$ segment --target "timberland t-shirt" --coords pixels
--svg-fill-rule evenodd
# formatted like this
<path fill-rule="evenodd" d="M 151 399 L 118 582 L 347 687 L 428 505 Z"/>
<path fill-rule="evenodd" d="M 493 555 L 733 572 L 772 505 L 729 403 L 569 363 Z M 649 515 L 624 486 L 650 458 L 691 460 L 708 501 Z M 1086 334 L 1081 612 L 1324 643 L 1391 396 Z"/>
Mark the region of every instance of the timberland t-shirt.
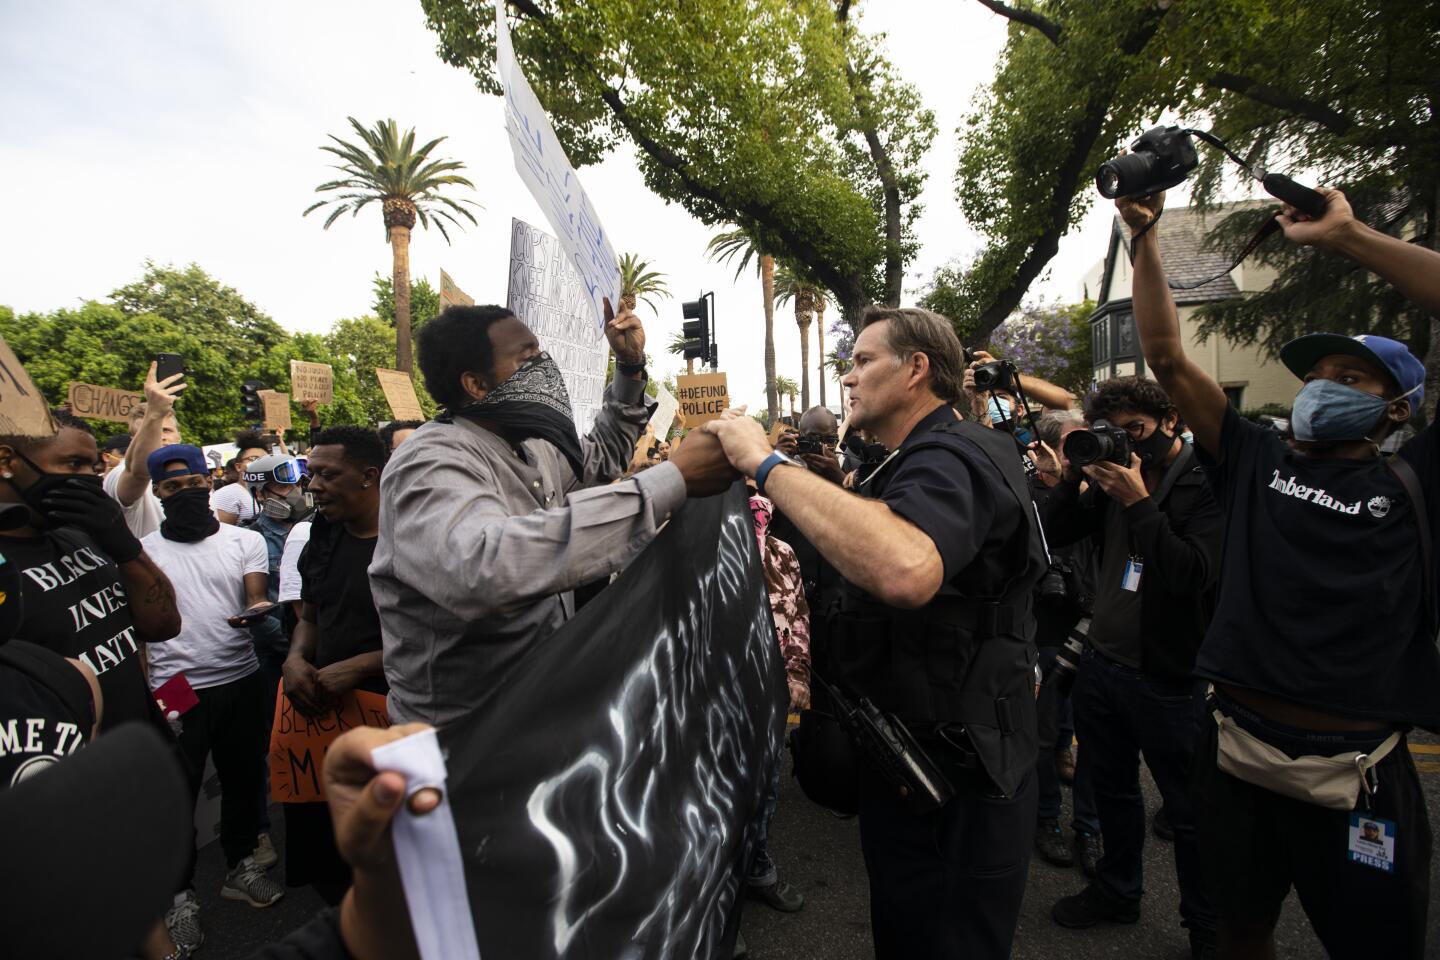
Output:
<path fill-rule="evenodd" d="M 1195 665 L 1199 677 L 1259 691 L 1335 715 L 1440 726 L 1440 658 L 1423 613 L 1423 567 L 1416 516 L 1403 486 L 1381 457 L 1358 460 L 1312 458 L 1292 450 L 1278 434 L 1245 420 L 1229 408 L 1221 432 L 1222 461 L 1218 465 L 1204 450 L 1199 453 L 1227 518 L 1216 611 Z M 1414 459 L 1429 513 L 1440 510 L 1434 455 Z M 1437 439 L 1432 427 L 1415 439 L 1433 447 Z"/>

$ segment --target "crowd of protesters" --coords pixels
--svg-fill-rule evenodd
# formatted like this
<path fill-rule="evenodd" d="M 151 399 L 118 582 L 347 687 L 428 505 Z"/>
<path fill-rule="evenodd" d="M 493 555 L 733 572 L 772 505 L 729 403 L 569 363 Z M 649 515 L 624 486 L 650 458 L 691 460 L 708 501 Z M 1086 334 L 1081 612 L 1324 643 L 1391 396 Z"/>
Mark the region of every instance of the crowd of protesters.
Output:
<path fill-rule="evenodd" d="M 57 409 L 53 438 L 0 437 L 0 803 L 16 850 L 41 855 L 19 825 L 107 788 L 94 779 L 125 765 L 182 783 L 192 808 L 210 763 L 220 786 L 219 841 L 227 870 L 218 896 L 260 909 L 307 885 L 331 908 L 262 955 L 388 957 L 415 953 L 387 837 L 405 782 L 371 767 L 369 749 L 416 729 L 455 721 L 649 545 L 688 498 L 716 495 L 744 479 L 792 711 L 810 731 L 847 695 L 867 697 L 909 728 L 950 792 L 923 812 L 861 776 L 848 793 L 805 792 L 859 821 L 877 957 L 1009 956 L 1032 851 L 1059 868 L 1079 863 L 1087 883 L 1052 906 L 1062 928 L 1137 922 L 1146 899 L 1142 865 L 1147 832 L 1173 840 L 1179 915 L 1195 957 L 1268 957 L 1281 903 L 1293 888 L 1325 949 L 1336 957 L 1424 955 L 1432 832 L 1406 732 L 1440 725 L 1433 540 L 1439 531 L 1440 445 L 1426 427 L 1385 457 L 1380 449 L 1421 411 L 1425 368 L 1400 342 L 1315 332 L 1287 344 L 1279 358 L 1302 381 L 1287 432 L 1246 422 L 1186 353 L 1154 230 L 1164 194 L 1117 203 L 1134 238 L 1134 316 L 1151 379 L 1104 381 L 1083 398 L 1024 374 L 988 392 L 975 386 L 983 351 L 966 360 L 949 320 L 919 309 L 873 308 L 860 323 L 843 422 L 817 406 L 775 436 L 741 412 L 647 444 L 645 331 L 634 312 L 607 313 L 605 332 L 617 368 L 591 432 L 577 437 L 559 369 L 524 322 L 502 307 L 451 307 L 420 328 L 420 372 L 442 412 L 434 421 L 325 426 L 313 403 L 304 444 L 243 432 L 222 471 L 182 439 L 185 375 L 157 380 L 153 365 L 127 432 L 98 446 L 87 423 Z M 272 842 L 268 748 L 280 696 L 304 717 L 321 717 L 360 692 L 385 698 L 391 729 L 361 728 L 334 741 L 326 762 L 327 799 L 284 803 L 284 844 Z M 1354 219 L 1342 193 L 1327 191 L 1328 212 L 1313 222 L 1287 208 L 1280 220 L 1288 239 L 1351 258 L 1392 284 L 1419 309 L 1440 318 L 1440 254 L 1375 232 Z M 176 856 L 150 855 L 168 904 L 156 912 L 116 907 L 81 936 L 151 960 L 191 956 L 204 949 L 206 921 L 195 886 L 195 837 L 186 835 Z M 805 906 L 768 852 L 782 769 L 767 769 L 756 844 L 745 867 L 748 896 L 786 913 Z M 24 956 L 49 956 L 73 934 L 46 926 L 40 908 L 9 923 Z M 1099 421 L 1126 438 L 1121 457 L 1081 455 Z M 1143 759 L 1164 806 L 1147 822 L 1141 787 Z M 71 863 L 37 861 L 24 870 L 89 871 L 73 841 Z M 116 792 L 140 823 L 166 806 Z M 1072 788 L 1070 832 L 1062 824 L 1063 782 Z M 438 801 L 425 791 L 408 801 L 421 814 Z"/>

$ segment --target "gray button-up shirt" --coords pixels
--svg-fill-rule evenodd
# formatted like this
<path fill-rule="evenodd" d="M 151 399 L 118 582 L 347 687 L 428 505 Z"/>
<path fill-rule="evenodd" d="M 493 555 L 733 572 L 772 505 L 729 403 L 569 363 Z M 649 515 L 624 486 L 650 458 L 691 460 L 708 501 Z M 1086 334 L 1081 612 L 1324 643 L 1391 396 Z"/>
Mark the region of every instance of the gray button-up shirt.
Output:
<path fill-rule="evenodd" d="M 623 483 L 608 483 L 624 472 L 649 415 L 641 382 L 620 376 L 609 388 L 591 433 L 583 439 L 584 477 L 577 478 L 559 449 L 542 440 L 524 440 L 517 449 L 501 437 L 465 419 L 425 423 L 398 449 L 385 468 L 382 483 L 378 541 L 369 571 L 373 595 L 381 619 L 391 722 L 447 723 L 470 711 L 525 650 L 551 636 L 573 613 L 573 588 L 624 568 L 654 537 L 658 529 L 685 498 L 684 480 L 674 464 L 660 464 Z"/>

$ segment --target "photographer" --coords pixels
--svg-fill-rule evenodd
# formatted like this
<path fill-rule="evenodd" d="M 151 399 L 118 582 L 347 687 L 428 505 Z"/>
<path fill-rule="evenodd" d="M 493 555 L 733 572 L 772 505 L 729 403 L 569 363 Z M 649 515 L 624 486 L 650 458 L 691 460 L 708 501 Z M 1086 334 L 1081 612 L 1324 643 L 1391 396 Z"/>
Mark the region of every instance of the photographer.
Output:
<path fill-rule="evenodd" d="M 1089 648 L 1082 658 L 1074 691 L 1079 738 L 1090 769 L 1105 845 L 1096 880 L 1078 894 L 1058 901 L 1051 914 L 1060 925 L 1079 929 L 1103 921 L 1134 923 L 1139 917 L 1146 820 L 1138 773 L 1141 753 L 1155 778 L 1174 830 L 1181 913 L 1197 957 L 1214 944 L 1213 916 L 1201 886 L 1188 782 L 1196 737 L 1193 679 L 1194 658 L 1209 619 L 1211 590 L 1218 572 L 1223 525 L 1220 512 L 1189 447 L 1179 438 L 1178 414 L 1164 390 L 1144 378 L 1124 377 L 1103 382 L 1085 410 L 1095 432 L 1079 431 L 1065 438 L 1070 470 L 1044 504 L 1043 519 L 1049 543 L 1060 546 L 1093 536 L 1100 556 Z M 1054 478 L 1062 474 L 1054 453 L 1043 447 L 1038 469 Z M 1088 490 L 1080 492 L 1080 473 L 1091 481 Z"/>
<path fill-rule="evenodd" d="M 1039 797 L 1036 848 L 1043 858 L 1056 866 L 1071 866 L 1077 854 L 1087 877 L 1095 877 L 1101 852 L 1100 825 L 1096 813 L 1088 759 L 1077 766 L 1071 747 L 1074 731 L 1069 688 L 1055 681 L 1044 685 L 1037 700 L 1040 752 L 1036 762 Z M 1036 590 L 1036 642 L 1042 674 L 1050 676 L 1058 652 L 1079 624 L 1093 613 L 1095 551 L 1093 541 L 1088 537 L 1062 547 L 1050 542 L 1051 567 Z M 1078 410 L 1056 410 L 1045 413 L 1035 424 L 1040 440 L 1058 455 L 1061 472 L 1068 467 L 1063 454 L 1063 441 L 1069 434 L 1087 426 Z M 1074 855 L 1059 825 L 1062 808 L 1061 780 L 1072 781 Z M 1030 485 L 1033 499 L 1042 509 L 1054 488 L 1063 482 L 1058 474 L 1037 471 Z"/>
<path fill-rule="evenodd" d="M 853 428 L 864 429 L 897 453 L 869 477 L 865 497 L 855 496 L 770 447 L 762 427 L 748 416 L 710 422 L 702 429 L 720 439 L 731 464 L 755 481 L 846 580 L 845 606 L 833 625 L 831 641 L 843 675 L 830 678 L 907 727 L 918 749 L 905 753 L 925 774 L 906 778 L 909 794 L 879 765 L 893 757 L 867 751 L 858 794 L 861 840 L 869 877 L 872 930 L 877 958 L 1008 957 L 1027 874 L 1035 819 L 1032 591 L 1046 564 L 1014 440 L 959 419 L 949 404 L 962 393 L 962 350 L 949 320 L 926 310 L 871 307 L 862 315 L 850 372 L 844 377 Z"/>
<path fill-rule="evenodd" d="M 1213 621 L 1197 658 L 1196 673 L 1214 685 L 1212 712 L 1196 760 L 1198 826 L 1209 888 L 1216 894 L 1222 956 L 1273 957 L 1273 928 L 1292 885 L 1326 951 L 1333 956 L 1422 957 L 1429 895 L 1431 836 L 1425 801 L 1404 734 L 1412 725 L 1440 726 L 1440 660 L 1434 640 L 1433 570 L 1426 570 L 1440 507 L 1440 448 L 1431 425 L 1386 462 L 1378 446 L 1419 411 L 1426 371 L 1401 343 L 1381 337 L 1314 334 L 1286 343 L 1279 359 L 1303 381 L 1292 414 L 1293 441 L 1240 418 L 1218 385 L 1188 358 L 1152 224 L 1163 210 L 1164 192 L 1116 204 L 1135 241 L 1133 305 L 1145 360 L 1189 424 L 1226 516 L 1225 557 Z M 1287 205 L 1278 220 L 1289 240 L 1347 257 L 1378 274 L 1432 316 L 1440 315 L 1440 253 L 1379 233 L 1356 221 L 1343 194 L 1329 189 L 1323 215 L 1312 221 Z M 1358 823 L 1384 821 L 1385 843 L 1366 845 Z"/>

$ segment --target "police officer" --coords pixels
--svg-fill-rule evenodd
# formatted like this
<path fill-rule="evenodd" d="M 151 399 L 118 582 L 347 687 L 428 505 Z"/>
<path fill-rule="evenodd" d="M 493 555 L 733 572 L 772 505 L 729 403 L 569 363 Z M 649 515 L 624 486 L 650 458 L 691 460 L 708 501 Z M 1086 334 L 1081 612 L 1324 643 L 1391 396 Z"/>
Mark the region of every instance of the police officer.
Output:
<path fill-rule="evenodd" d="M 869 308 L 862 317 L 851 370 L 843 380 L 849 396 L 851 426 L 866 431 L 895 452 L 852 494 L 771 450 L 761 425 L 746 416 L 713 421 L 704 428 L 720 437 L 731 464 L 754 480 L 846 580 L 846 600 L 833 635 L 844 676 L 827 678 L 900 719 L 955 790 L 943 807 L 919 815 L 874 768 L 863 769 L 858 797 L 862 845 L 870 881 L 872 927 L 877 959 L 1008 957 L 1023 894 L 1036 818 L 1033 591 L 1047 564 L 1014 438 L 959 419 L 950 405 L 962 395 L 962 348 L 948 319 L 921 309 Z"/>

